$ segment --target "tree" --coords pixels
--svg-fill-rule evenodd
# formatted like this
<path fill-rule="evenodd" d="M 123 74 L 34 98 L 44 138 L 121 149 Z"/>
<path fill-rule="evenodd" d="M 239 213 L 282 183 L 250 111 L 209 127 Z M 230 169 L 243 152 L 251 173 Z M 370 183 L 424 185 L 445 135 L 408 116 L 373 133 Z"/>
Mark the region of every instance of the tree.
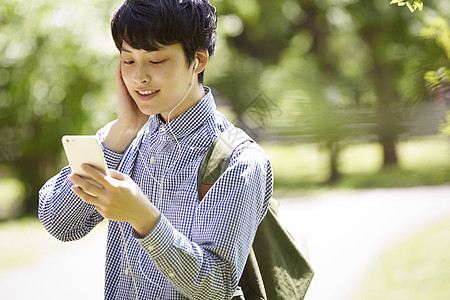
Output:
<path fill-rule="evenodd" d="M 0 164 L 8 166 L 12 173 L 25 184 L 25 212 L 36 214 L 38 190 L 44 183 L 61 165 L 61 138 L 63 134 L 84 133 L 93 134 L 99 125 L 111 119 L 113 112 L 111 101 L 106 101 L 106 96 L 111 97 L 109 90 L 113 90 L 107 81 L 114 83 L 114 65 L 110 65 L 114 56 L 112 40 L 110 48 L 102 46 L 108 34 L 109 3 L 103 2 L 103 9 L 93 9 L 100 6 L 74 1 L 34 1 L 17 0 L 4 2 L 0 8 L 0 76 Z"/>
<path fill-rule="evenodd" d="M 428 100 L 435 86 L 444 87 L 442 79 L 436 84 L 436 78 L 448 78 L 449 58 L 447 15 L 425 22 L 425 16 L 445 13 L 445 2 L 428 2 L 423 12 L 411 14 L 408 10 L 394 8 L 381 1 L 295 0 L 280 1 L 256 0 L 211 1 L 218 7 L 219 19 L 217 56 L 212 58 L 206 72 L 206 84 L 215 88 L 222 98 L 229 100 L 236 114 L 241 117 L 262 94 L 272 100 L 277 115 L 262 126 L 295 124 L 299 133 L 312 138 L 328 150 L 330 162 L 330 180 L 339 179 L 339 152 L 345 144 L 345 140 L 360 135 L 376 134 L 384 149 L 384 165 L 396 164 L 397 158 L 395 146 L 400 129 L 395 112 L 397 108 Z M 109 34 L 109 20 L 113 1 L 40 1 L 9 0 L 0 7 L 0 165 L 7 165 L 26 185 L 26 210 L 35 213 L 37 192 L 42 185 L 65 162 L 60 141 L 61 135 L 79 133 L 90 134 L 115 116 L 114 74 L 116 50 Z M 373 121 L 377 123 L 376 130 L 372 127 Z M 371 113 L 375 108 L 378 118 Z"/>
<path fill-rule="evenodd" d="M 329 119 L 335 114 L 328 114 L 323 104 L 327 101 L 322 88 L 314 89 L 320 85 L 328 82 L 320 82 L 320 78 L 327 78 L 319 69 L 329 69 L 334 66 L 328 63 L 324 49 L 326 37 L 318 31 L 314 24 L 323 17 L 322 10 L 313 3 L 303 1 L 308 8 L 306 13 L 302 12 L 302 7 L 295 1 L 280 2 L 276 1 L 257 1 L 252 0 L 243 2 L 239 1 L 223 1 L 217 2 L 217 8 L 222 15 L 219 19 L 219 44 L 218 51 L 222 51 L 220 61 L 212 61 L 217 67 L 212 68 L 222 71 L 218 74 L 211 74 L 212 85 L 219 90 L 221 96 L 229 100 L 239 120 L 244 112 L 261 92 L 265 93 L 287 112 L 286 102 L 292 97 L 286 98 L 286 91 L 299 91 L 299 87 L 304 88 L 308 91 L 309 104 L 301 109 L 301 114 L 311 113 L 315 116 L 326 116 L 329 122 L 316 118 L 310 118 L 311 122 L 319 126 L 317 136 L 330 152 L 331 180 L 338 178 L 337 166 L 336 137 L 332 132 L 326 132 L 329 128 L 335 129 L 335 120 Z M 296 68 L 302 69 L 302 64 L 307 64 L 306 60 L 294 58 L 288 61 L 287 53 L 299 51 L 291 47 L 302 47 L 311 59 L 305 74 L 298 74 Z M 301 45 L 305 37 L 303 28 L 305 23 L 311 33 L 312 39 L 311 47 Z M 284 113 L 281 118 L 285 119 L 290 114 Z M 324 108 L 323 113 L 317 110 Z M 313 103 L 310 98 L 317 100 Z"/>
<path fill-rule="evenodd" d="M 377 126 L 374 131 L 383 149 L 383 166 L 398 164 L 396 145 L 398 136 L 403 130 L 399 125 L 399 116 L 396 112 L 402 107 L 411 105 L 411 96 L 426 102 L 424 76 L 418 76 L 421 88 L 406 89 L 408 78 L 430 69 L 420 65 L 422 55 L 440 61 L 440 55 L 433 44 L 426 46 L 413 28 L 423 26 L 419 15 L 411 15 L 408 11 L 395 9 L 379 1 L 339 1 L 294 0 L 282 2 L 259 1 L 257 6 L 253 0 L 237 6 L 236 1 L 218 1 L 219 11 L 224 13 L 225 23 L 229 20 L 235 30 L 228 30 L 224 43 L 230 56 L 226 59 L 231 61 L 228 71 L 213 77 L 214 86 L 218 87 L 220 93 L 230 100 L 238 115 L 256 91 L 262 90 L 284 110 L 286 116 L 294 101 L 299 104 L 297 118 L 308 119 L 308 114 L 321 115 L 322 119 L 309 129 L 316 130 L 317 141 L 325 145 L 330 154 L 330 175 L 335 178 L 339 144 L 345 136 L 339 128 L 348 126 L 337 113 L 329 113 L 337 109 L 348 108 L 375 109 Z M 421 9 L 420 1 L 402 1 L 408 7 Z M 440 4 L 430 4 L 427 11 Z"/>

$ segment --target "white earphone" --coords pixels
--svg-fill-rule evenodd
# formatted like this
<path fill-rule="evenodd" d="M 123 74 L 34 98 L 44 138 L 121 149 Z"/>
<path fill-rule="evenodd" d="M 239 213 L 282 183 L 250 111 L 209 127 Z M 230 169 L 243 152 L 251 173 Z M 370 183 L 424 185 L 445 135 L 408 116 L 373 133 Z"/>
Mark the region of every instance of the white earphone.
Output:
<path fill-rule="evenodd" d="M 196 60 L 194 68 L 194 72 L 197 70 L 199 62 L 198 58 L 196 58 Z"/>
<path fill-rule="evenodd" d="M 167 173 L 167 172 L 178 159 L 181 154 L 181 150 L 179 142 L 175 134 L 173 133 L 170 122 L 170 116 L 174 110 L 182 104 L 188 95 L 192 88 L 195 78 L 197 67 L 198 69 L 199 61 L 197 57 L 193 70 L 193 74 L 191 82 L 188 87 L 186 93 L 182 99 L 169 113 L 167 123 L 169 130 L 172 134 L 174 138 L 178 148 L 178 155 L 176 159 L 172 163 L 164 172 L 162 176 L 161 182 L 163 181 Z M 122 227 L 121 222 L 118 222 L 122 236 L 126 260 L 128 268 L 131 273 L 132 280 L 135 290 L 136 299 L 140 298 L 139 297 L 136 281 L 134 276 L 128 256 L 128 253 L 125 235 Z M 159 198 L 158 195 L 154 205 L 159 209 L 160 203 L 162 199 L 163 191 L 163 185 L 155 178 L 153 176 L 147 164 L 144 159 L 144 164 L 150 175 L 153 180 L 158 184 L 160 191 Z M 141 259 L 141 248 L 139 251 L 139 257 L 138 261 L 141 273 L 148 281 L 158 287 L 160 291 L 158 298 L 159 300 L 162 294 L 162 290 L 161 286 L 157 283 L 151 280 L 144 272 L 142 268 Z M 144 134 L 149 125 L 149 122 L 146 123 L 140 130 L 136 136 L 140 136 Z M 137 145 L 137 148 L 140 154 L 140 145 Z M 139 139 L 135 137 L 135 141 L 139 141 Z"/>

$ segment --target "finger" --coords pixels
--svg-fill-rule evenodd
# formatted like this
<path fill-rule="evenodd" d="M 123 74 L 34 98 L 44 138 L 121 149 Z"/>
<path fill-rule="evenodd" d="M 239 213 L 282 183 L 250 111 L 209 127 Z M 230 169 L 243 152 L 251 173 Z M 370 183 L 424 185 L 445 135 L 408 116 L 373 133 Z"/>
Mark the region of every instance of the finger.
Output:
<path fill-rule="evenodd" d="M 109 190 L 117 188 L 120 186 L 122 181 L 126 180 L 127 176 L 121 173 L 111 169 L 109 169 L 108 172 L 114 171 L 114 177 L 110 175 L 106 175 L 100 170 L 92 166 L 87 164 L 83 164 L 81 167 L 85 172 L 101 185 L 103 189 Z"/>
<path fill-rule="evenodd" d="M 120 172 L 113 169 L 109 169 L 110 176 L 115 179 L 122 180 L 126 180 L 127 178 L 128 177 L 124 174 Z"/>
<path fill-rule="evenodd" d="M 136 111 L 137 107 L 133 100 L 123 79 L 121 68 L 122 67 L 122 63 L 120 61 L 119 63 L 116 70 L 116 85 L 118 98 L 119 110 L 119 115 L 122 113 L 131 111 L 132 112 Z"/>
<path fill-rule="evenodd" d="M 68 179 L 73 182 L 73 180 L 78 180 L 82 179 L 87 181 L 92 184 L 93 184 L 99 188 L 103 188 L 103 187 L 100 183 L 96 181 L 91 178 L 87 177 L 83 177 L 78 175 L 74 173 L 70 173 L 72 174 L 69 174 Z M 75 177 L 76 176 L 78 177 Z"/>
<path fill-rule="evenodd" d="M 121 83 L 122 81 L 121 66 L 121 62 L 119 59 L 119 62 L 116 68 L 116 79 L 117 83 Z"/>
<path fill-rule="evenodd" d="M 93 195 L 97 195 L 101 193 L 104 188 L 101 184 L 97 182 L 92 179 L 86 178 L 81 177 L 75 174 L 73 174 L 69 176 L 69 180 L 82 189 L 82 190 L 87 192 Z"/>
<path fill-rule="evenodd" d="M 82 170 L 86 172 L 86 174 L 90 176 L 93 180 L 98 182 L 99 183 L 100 183 L 103 187 L 106 182 L 105 177 L 108 175 L 101 170 L 91 165 L 87 164 L 82 164 L 81 166 Z"/>
<path fill-rule="evenodd" d="M 99 200 L 96 196 L 86 192 L 80 187 L 75 185 L 71 187 L 71 188 L 74 193 L 84 201 L 87 203 L 97 206 L 99 205 Z"/>
<path fill-rule="evenodd" d="M 106 189 L 115 189 L 119 188 L 123 186 L 125 181 L 127 181 L 128 176 L 115 170 L 109 169 L 109 176 L 105 177 L 105 179 L 108 183 L 108 185 L 105 184 Z"/>
<path fill-rule="evenodd" d="M 122 75 L 122 63 L 120 59 L 117 67 L 116 70 L 116 80 L 117 88 L 119 93 L 123 93 L 128 96 L 128 92 Z"/>

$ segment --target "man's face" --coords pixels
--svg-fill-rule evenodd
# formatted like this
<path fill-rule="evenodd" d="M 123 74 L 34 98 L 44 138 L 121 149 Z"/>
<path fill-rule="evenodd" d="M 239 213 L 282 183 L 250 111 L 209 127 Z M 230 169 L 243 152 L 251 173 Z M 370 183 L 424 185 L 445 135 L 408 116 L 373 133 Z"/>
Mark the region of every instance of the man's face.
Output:
<path fill-rule="evenodd" d="M 141 111 L 147 115 L 160 114 L 166 122 L 169 113 L 184 97 L 189 89 L 189 85 L 193 77 L 193 68 L 188 68 L 187 62 L 181 43 L 163 47 L 159 50 L 150 52 L 143 50 L 138 50 L 133 48 L 125 42 L 123 42 L 120 56 L 122 77 L 124 81 L 129 93 Z M 169 117 L 173 119 L 181 114 L 196 101 L 193 90 L 187 95 L 186 99 L 176 112 Z M 197 82 L 195 75 L 194 85 Z"/>

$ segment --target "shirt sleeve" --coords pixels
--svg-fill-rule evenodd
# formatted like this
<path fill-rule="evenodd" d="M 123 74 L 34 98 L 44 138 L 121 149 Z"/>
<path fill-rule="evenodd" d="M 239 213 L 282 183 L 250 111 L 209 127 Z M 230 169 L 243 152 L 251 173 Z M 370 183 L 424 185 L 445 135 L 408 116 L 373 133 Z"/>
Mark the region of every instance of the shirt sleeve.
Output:
<path fill-rule="evenodd" d="M 227 169 L 209 191 L 199 205 L 193 224 L 193 232 L 191 240 L 176 230 L 163 215 L 149 235 L 143 238 L 134 233 L 135 238 L 147 252 L 158 269 L 171 283 L 178 291 L 190 299 L 230 299 L 235 291 L 250 251 L 257 228 L 267 211 L 269 200 L 272 195 L 272 169 L 264 151 L 256 143 L 236 150 Z"/>
<path fill-rule="evenodd" d="M 95 226 L 104 219 L 96 210 L 94 206 L 85 202 L 75 194 L 70 188 L 74 185 L 68 180 L 68 176 L 72 173 L 70 166 L 66 166 L 56 175 L 46 182 L 39 192 L 39 198 L 38 215 L 41 222 L 49 233 L 59 240 L 66 241 L 71 241 L 80 239 L 90 232 Z M 108 168 L 115 168 L 119 163 L 122 158 L 123 154 L 116 153 L 106 148 L 101 143 L 101 146 Z M 97 138 L 102 142 L 111 125 L 109 124 L 97 132 Z"/>

